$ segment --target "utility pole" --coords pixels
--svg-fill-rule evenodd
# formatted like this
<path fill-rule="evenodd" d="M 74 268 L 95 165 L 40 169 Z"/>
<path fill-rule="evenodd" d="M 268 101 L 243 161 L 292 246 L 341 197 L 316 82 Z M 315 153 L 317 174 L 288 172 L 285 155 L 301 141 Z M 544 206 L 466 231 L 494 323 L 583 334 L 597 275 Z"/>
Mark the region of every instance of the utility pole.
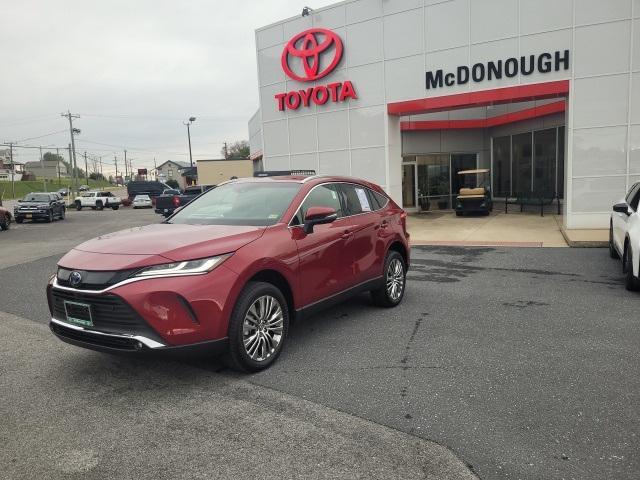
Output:
<path fill-rule="evenodd" d="M 45 171 L 43 161 L 42 148 L 40 145 L 39 149 L 40 157 L 40 164 L 42 172 L 43 178 L 43 189 L 46 193 L 47 192 L 46 179 Z"/>
<path fill-rule="evenodd" d="M 116 184 L 118 184 L 118 179 L 117 181 L 118 175 L 117 158 L 116 154 L 115 156 L 114 154 L 115 173 L 116 180 Z"/>
<path fill-rule="evenodd" d="M 85 150 L 84 154 L 85 170 L 85 177 L 87 185 L 89 184 L 88 163 L 87 165 L 87 153 Z"/>
<path fill-rule="evenodd" d="M 228 158 L 228 154 L 227 143 L 225 140 L 224 145 L 224 159 L 226 160 Z"/>
<path fill-rule="evenodd" d="M 12 198 L 15 198 L 15 180 L 14 176 L 15 174 L 15 170 L 13 156 L 13 147 L 14 143 L 12 142 L 8 142 L 8 144 L 10 148 L 10 153 L 11 171 L 12 193 Z"/>
<path fill-rule="evenodd" d="M 156 182 L 158 178 L 157 172 L 157 168 L 156 159 L 154 156 L 154 172 Z"/>
<path fill-rule="evenodd" d="M 127 152 L 125 148 L 124 153 L 124 157 L 125 173 L 125 177 L 124 181 L 126 182 L 126 179 L 128 175 L 127 170 L 128 169 L 127 162 Z"/>
<path fill-rule="evenodd" d="M 68 118 L 70 131 L 71 141 L 71 146 L 73 155 L 72 164 L 74 180 L 74 183 L 76 194 L 78 190 L 77 165 L 75 147 L 74 134 L 80 132 L 80 130 L 75 131 L 73 127 L 73 119 L 81 116 L 72 114 L 71 114 L 69 110 L 66 114 L 61 114 L 61 116 Z"/>
<path fill-rule="evenodd" d="M 58 184 L 59 188 L 61 185 L 61 179 L 60 164 L 60 160 L 59 149 L 60 148 L 56 147 L 56 154 L 57 164 Z"/>

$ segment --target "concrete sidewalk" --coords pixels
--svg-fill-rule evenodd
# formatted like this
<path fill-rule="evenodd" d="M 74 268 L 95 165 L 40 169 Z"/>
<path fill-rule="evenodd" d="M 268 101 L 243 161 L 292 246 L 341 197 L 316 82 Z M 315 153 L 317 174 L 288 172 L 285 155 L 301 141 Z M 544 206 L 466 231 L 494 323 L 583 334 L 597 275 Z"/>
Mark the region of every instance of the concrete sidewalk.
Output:
<path fill-rule="evenodd" d="M 494 211 L 490 216 L 469 216 L 457 217 L 453 211 L 432 211 L 423 213 L 410 215 L 408 219 L 408 229 L 411 235 L 411 243 L 415 245 L 453 245 L 476 246 L 510 246 L 533 247 L 568 247 L 560 228 L 561 218 L 556 215 L 548 214 L 542 217 L 537 213 L 530 212 L 505 214 L 500 211 Z"/>

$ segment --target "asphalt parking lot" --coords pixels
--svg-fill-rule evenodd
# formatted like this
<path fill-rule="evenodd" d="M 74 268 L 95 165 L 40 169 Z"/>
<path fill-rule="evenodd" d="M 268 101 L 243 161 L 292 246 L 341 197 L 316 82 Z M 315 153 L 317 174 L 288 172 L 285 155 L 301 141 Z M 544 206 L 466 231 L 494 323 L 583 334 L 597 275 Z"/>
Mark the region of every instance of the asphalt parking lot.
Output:
<path fill-rule="evenodd" d="M 0 234 L 2 302 L 0 306 L 0 419 L 1 464 L 8 465 L 11 478 L 49 478 L 82 475 L 89 479 L 119 476 L 206 478 L 244 477 L 266 471 L 265 478 L 465 478 L 472 476 L 451 450 L 481 478 L 632 479 L 640 469 L 637 449 L 640 419 L 638 295 L 624 291 L 619 264 L 609 259 L 605 249 L 526 249 L 415 247 L 404 304 L 393 310 L 378 310 L 363 296 L 292 326 L 289 342 L 277 364 L 266 372 L 241 378 L 214 360 L 123 359 L 77 349 L 58 342 L 46 330 L 48 315 L 43 288 L 60 255 L 74 244 L 103 232 L 159 221 L 153 212 L 122 209 L 117 212 L 72 212 L 63 223 L 16 226 Z"/>

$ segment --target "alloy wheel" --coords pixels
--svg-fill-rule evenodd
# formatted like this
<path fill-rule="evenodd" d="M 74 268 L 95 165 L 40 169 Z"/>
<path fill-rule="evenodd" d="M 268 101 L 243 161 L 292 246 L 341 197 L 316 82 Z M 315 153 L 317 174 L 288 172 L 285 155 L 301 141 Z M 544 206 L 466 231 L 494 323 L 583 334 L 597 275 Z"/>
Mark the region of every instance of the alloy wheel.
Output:
<path fill-rule="evenodd" d="M 388 265 L 386 277 L 386 287 L 389 298 L 395 302 L 401 298 L 404 286 L 404 270 L 402 262 L 397 258 L 393 258 Z"/>
<path fill-rule="evenodd" d="M 256 299 L 249 308 L 246 313 L 243 323 L 243 342 L 246 353 L 253 360 L 257 362 L 262 362 L 270 357 L 276 352 L 281 341 L 283 333 L 284 317 L 282 308 L 279 302 L 275 297 L 269 295 L 265 295 Z"/>

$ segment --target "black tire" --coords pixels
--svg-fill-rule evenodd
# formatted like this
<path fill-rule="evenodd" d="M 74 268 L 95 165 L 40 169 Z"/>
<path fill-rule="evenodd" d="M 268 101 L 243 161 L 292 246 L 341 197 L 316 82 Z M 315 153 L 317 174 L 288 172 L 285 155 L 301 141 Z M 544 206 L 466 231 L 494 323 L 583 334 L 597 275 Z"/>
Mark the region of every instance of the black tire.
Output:
<path fill-rule="evenodd" d="M 256 372 L 267 368 L 279 357 L 288 334 L 289 320 L 288 306 L 284 296 L 280 290 L 272 284 L 264 282 L 248 282 L 238 299 L 232 313 L 228 330 L 229 344 L 228 360 L 231 367 L 241 372 Z M 262 297 L 269 297 L 276 300 L 282 315 L 281 335 L 278 343 L 264 359 L 253 359 L 246 349 L 244 336 L 245 330 L 244 325 L 249 311 Z M 256 354 L 262 342 L 258 341 L 252 344 L 259 344 L 255 351 Z M 256 330 L 256 339 L 260 335 Z"/>
<path fill-rule="evenodd" d="M 96 204 L 96 209 L 100 211 L 102 211 L 104 208 L 102 201 L 97 201 Z"/>
<path fill-rule="evenodd" d="M 119 209 L 119 206 L 114 206 L 110 207 L 115 211 Z"/>
<path fill-rule="evenodd" d="M 75 207 L 77 211 L 81 211 L 83 207 L 82 206 L 81 202 L 80 201 L 76 201 L 75 203 Z"/>
<path fill-rule="evenodd" d="M 53 210 L 49 210 L 48 217 L 45 219 L 46 223 L 52 223 L 54 220 Z"/>
<path fill-rule="evenodd" d="M 5 215 L 0 223 L 0 230 L 6 231 L 4 230 L 9 230 L 11 221 L 9 215 Z"/>
<path fill-rule="evenodd" d="M 613 259 L 619 259 L 619 255 L 616 249 L 615 248 L 613 238 L 613 229 L 612 222 L 610 222 L 609 237 L 609 241 L 608 245 L 609 251 L 609 256 Z"/>
<path fill-rule="evenodd" d="M 639 288 L 639 283 L 638 278 L 635 277 L 633 273 L 633 256 L 632 251 L 630 246 L 627 246 L 624 253 L 623 266 L 624 264 L 623 272 L 625 275 L 625 288 L 629 291 L 637 291 Z"/>
<path fill-rule="evenodd" d="M 390 308 L 399 305 L 403 299 L 406 288 L 406 265 L 403 256 L 398 252 L 394 250 L 390 250 L 387 254 L 384 264 L 383 275 L 384 284 L 378 289 L 370 292 L 374 304 L 381 307 Z M 400 280 L 401 282 L 398 286 L 400 289 L 399 296 L 395 297 L 392 289 L 388 284 L 394 280 Z M 399 264 L 401 270 L 399 273 L 397 270 Z"/>
<path fill-rule="evenodd" d="M 24 220 L 22 219 L 24 218 L 16 217 L 16 223 L 21 224 L 22 224 Z"/>
<path fill-rule="evenodd" d="M 459 211 L 456 211 L 456 215 L 457 217 L 461 217 L 463 216 L 463 212 Z"/>
<path fill-rule="evenodd" d="M 66 217 L 66 209 L 64 208 L 62 208 L 59 216 L 60 220 L 64 220 Z"/>

